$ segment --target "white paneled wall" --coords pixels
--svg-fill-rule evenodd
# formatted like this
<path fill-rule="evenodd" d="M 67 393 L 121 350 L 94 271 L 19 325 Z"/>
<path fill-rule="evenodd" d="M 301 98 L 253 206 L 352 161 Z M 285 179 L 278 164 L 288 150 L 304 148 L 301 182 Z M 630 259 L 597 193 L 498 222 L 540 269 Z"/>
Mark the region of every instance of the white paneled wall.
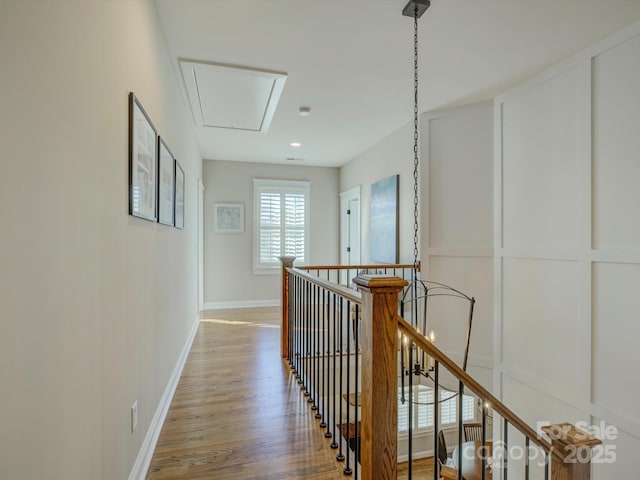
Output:
<path fill-rule="evenodd" d="M 573 67 L 539 84 L 515 94 L 502 104 L 502 154 L 508 161 L 503 162 L 502 205 L 502 246 L 506 248 L 526 249 L 555 248 L 577 248 L 579 235 L 578 220 L 579 121 L 578 116 L 579 91 L 578 68 Z"/>
<path fill-rule="evenodd" d="M 492 384 L 492 307 L 493 303 L 492 264 L 493 225 L 492 220 L 492 170 L 493 106 L 490 102 L 466 107 L 423 114 L 422 177 L 423 232 L 423 278 L 449 285 L 476 299 L 468 371 L 491 390 Z M 449 297 L 436 297 L 430 305 L 430 316 L 439 346 L 461 364 L 466 332 L 468 305 Z"/>
<path fill-rule="evenodd" d="M 593 58 L 593 248 L 598 250 L 609 249 L 629 249 L 640 252 L 640 215 L 636 214 L 640 202 L 640 36 L 636 36 L 602 53 Z"/>
<path fill-rule="evenodd" d="M 618 428 L 617 438 L 605 440 L 616 454 L 616 461 L 599 451 L 593 470 L 595 480 L 639 477 L 635 457 L 640 446 L 640 382 L 637 370 L 640 360 L 640 214 L 640 23 L 635 24 L 583 53 L 498 97 L 495 102 L 494 183 L 495 258 L 494 387 L 513 410 L 534 426 L 538 421 L 604 421 Z"/>

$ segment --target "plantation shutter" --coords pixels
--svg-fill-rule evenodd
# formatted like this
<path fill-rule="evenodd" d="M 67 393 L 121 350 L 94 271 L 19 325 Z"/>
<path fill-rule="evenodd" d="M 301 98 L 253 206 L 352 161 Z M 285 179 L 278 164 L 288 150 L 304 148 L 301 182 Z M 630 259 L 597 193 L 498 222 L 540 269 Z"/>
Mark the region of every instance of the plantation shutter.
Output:
<path fill-rule="evenodd" d="M 301 259 L 305 259 L 305 198 L 303 194 L 297 193 L 284 193 L 284 212 L 285 218 L 284 233 L 285 255 L 292 256 Z"/>
<path fill-rule="evenodd" d="M 254 257 L 254 273 L 271 273 L 280 267 L 279 257 L 284 255 L 296 257 L 296 263 L 306 263 L 308 254 L 308 212 L 309 182 L 278 181 L 270 180 L 254 179 L 255 216 Z"/>
<path fill-rule="evenodd" d="M 267 264 L 276 263 L 281 253 L 280 225 L 281 223 L 281 197 L 280 193 L 263 192 L 259 192 L 259 260 L 261 264 Z"/>

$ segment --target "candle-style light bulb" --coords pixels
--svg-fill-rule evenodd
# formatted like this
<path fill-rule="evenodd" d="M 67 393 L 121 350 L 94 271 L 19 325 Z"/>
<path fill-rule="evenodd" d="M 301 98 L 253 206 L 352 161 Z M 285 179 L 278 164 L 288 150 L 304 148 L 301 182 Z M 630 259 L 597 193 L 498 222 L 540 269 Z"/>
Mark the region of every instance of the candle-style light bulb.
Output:
<path fill-rule="evenodd" d="M 433 344 L 435 344 L 435 334 L 433 330 L 432 329 L 429 333 L 428 337 L 427 337 L 429 341 Z M 435 360 L 433 357 L 429 357 L 429 368 L 431 369 L 435 368 Z"/>

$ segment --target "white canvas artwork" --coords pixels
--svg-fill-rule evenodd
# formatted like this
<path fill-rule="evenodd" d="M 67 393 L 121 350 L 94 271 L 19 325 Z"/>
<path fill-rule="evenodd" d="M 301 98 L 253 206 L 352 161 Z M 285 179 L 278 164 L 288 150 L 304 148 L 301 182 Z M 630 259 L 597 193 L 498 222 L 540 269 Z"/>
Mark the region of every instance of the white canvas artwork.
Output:
<path fill-rule="evenodd" d="M 242 233 L 244 230 L 244 211 L 243 204 L 239 203 L 216 203 L 214 206 L 214 219 L 215 231 L 221 233 Z"/>

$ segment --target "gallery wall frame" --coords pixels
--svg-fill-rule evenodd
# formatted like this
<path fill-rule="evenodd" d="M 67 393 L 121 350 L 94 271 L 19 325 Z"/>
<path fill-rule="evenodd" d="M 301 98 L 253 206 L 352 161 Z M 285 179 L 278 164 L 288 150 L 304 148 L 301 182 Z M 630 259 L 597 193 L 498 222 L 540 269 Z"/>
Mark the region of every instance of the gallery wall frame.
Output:
<path fill-rule="evenodd" d="M 214 203 L 214 221 L 215 231 L 218 233 L 244 233 L 244 205 L 241 203 Z"/>
<path fill-rule="evenodd" d="M 370 217 L 371 260 L 378 263 L 397 264 L 399 260 L 399 234 L 398 225 L 399 201 L 399 175 L 394 175 L 371 184 Z"/>
<path fill-rule="evenodd" d="M 161 136 L 158 136 L 158 222 L 164 225 L 174 226 L 175 206 L 175 178 L 176 174 L 175 170 L 175 159 L 171 151 Z"/>
<path fill-rule="evenodd" d="M 185 176 L 184 171 L 177 160 L 175 160 L 175 217 L 175 228 L 184 229 L 184 217 L 185 213 L 184 209 L 185 205 Z"/>
<path fill-rule="evenodd" d="M 158 152 L 157 131 L 143 107 L 132 91 L 129 95 L 129 214 L 141 218 L 151 221 L 157 221 L 158 210 L 157 205 L 157 180 Z"/>

